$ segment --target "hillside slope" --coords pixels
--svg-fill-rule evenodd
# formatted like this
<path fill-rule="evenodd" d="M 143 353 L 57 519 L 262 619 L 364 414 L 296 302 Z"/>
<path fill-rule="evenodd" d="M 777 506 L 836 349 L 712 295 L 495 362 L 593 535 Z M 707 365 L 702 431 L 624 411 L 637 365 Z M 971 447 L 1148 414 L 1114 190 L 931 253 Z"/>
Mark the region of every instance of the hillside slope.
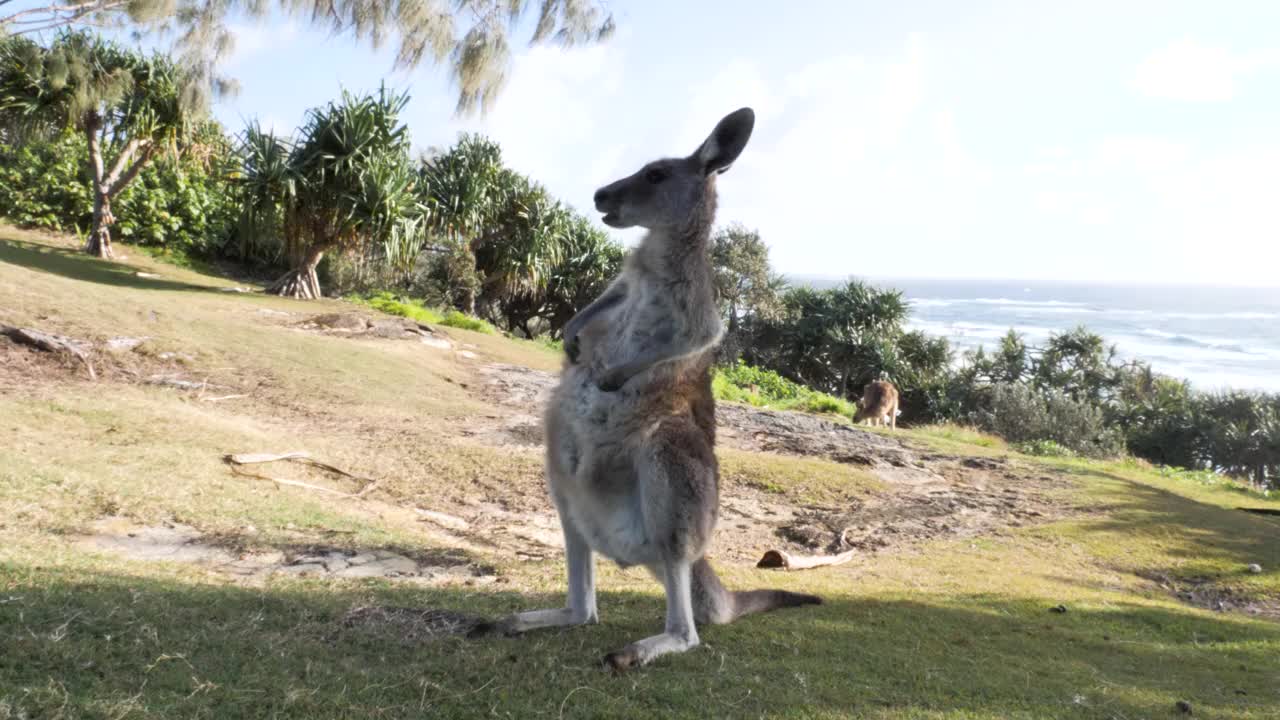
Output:
<path fill-rule="evenodd" d="M 332 300 L 304 304 L 242 291 L 231 281 L 157 263 L 129 247 L 118 264 L 83 257 L 64 239 L 0 227 L 0 325 L 37 329 L 81 341 L 86 360 L 45 352 L 0 336 L 0 717 L 601 717 L 1143 718 L 1180 716 L 1180 700 L 1199 718 L 1275 718 L 1280 709 L 1280 516 L 1239 511 L 1240 506 L 1280 511 L 1280 502 L 1158 473 L 1137 465 L 1017 456 L 992 439 L 941 427 L 875 434 L 811 416 L 721 406 L 722 513 L 713 558 L 732 588 L 774 586 L 824 595 L 824 606 L 769 614 L 702 631 L 703 647 L 618 678 L 599 668 L 602 655 L 661 626 L 663 597 L 644 571 L 599 563 L 602 625 L 514 638 L 466 638 L 477 619 L 564 601 L 559 531 L 541 476 L 541 402 L 560 360 L 535 343 L 393 320 Z M 856 549 L 853 563 L 793 573 L 755 569 L 755 560 L 771 547 L 801 553 Z M 301 462 L 232 465 L 227 455 L 298 451 L 348 474 Z"/>

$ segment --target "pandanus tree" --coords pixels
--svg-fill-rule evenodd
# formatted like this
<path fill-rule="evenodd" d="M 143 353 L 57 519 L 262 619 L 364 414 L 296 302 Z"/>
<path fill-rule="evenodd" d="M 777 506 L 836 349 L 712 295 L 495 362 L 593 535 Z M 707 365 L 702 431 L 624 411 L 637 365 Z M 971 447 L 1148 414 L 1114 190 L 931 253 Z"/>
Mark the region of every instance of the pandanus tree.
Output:
<path fill-rule="evenodd" d="M 552 337 L 560 338 L 563 328 L 575 314 L 602 293 L 607 286 L 620 271 L 625 254 L 624 248 L 584 217 L 575 214 L 571 219 L 565 233 L 560 252 L 560 262 L 550 270 L 539 315 L 545 320 Z"/>
<path fill-rule="evenodd" d="M 115 220 L 111 203 L 161 151 L 181 152 L 205 111 L 199 97 L 186 91 L 186 80 L 177 66 L 164 55 L 145 56 L 89 34 L 64 32 L 48 48 L 14 36 L 0 41 L 0 112 L 6 116 L 8 128 L 20 126 L 29 131 L 77 131 L 83 133 L 88 143 L 89 174 L 93 195 L 93 216 L 85 251 L 103 258 L 113 258 L 110 229 Z"/>
<path fill-rule="evenodd" d="M 279 260 L 284 215 L 284 211 L 297 196 L 297 184 L 294 169 L 290 161 L 292 149 L 288 139 L 277 136 L 274 131 L 264 130 L 256 121 L 250 123 L 243 132 L 237 149 L 241 164 L 241 172 L 236 175 L 235 182 L 241 211 L 236 235 L 240 260 L 245 262 L 258 261 L 270 264 Z"/>
<path fill-rule="evenodd" d="M 241 143 L 243 171 L 240 181 L 243 211 L 241 227 L 256 230 L 278 224 L 292 268 L 268 288 L 268 292 L 306 300 L 321 297 L 317 268 L 326 252 L 364 249 L 387 241 L 407 222 L 419 222 L 422 211 L 415 194 L 417 178 L 409 159 L 409 133 L 398 117 L 409 96 L 390 92 L 384 86 L 376 93 L 357 96 L 344 91 L 341 100 L 310 110 L 296 141 L 290 143 L 251 125 Z"/>
<path fill-rule="evenodd" d="M 501 174 L 498 182 L 501 204 L 495 209 L 491 222 L 473 243 L 483 296 L 501 302 L 523 296 L 538 297 L 546 285 L 550 272 L 561 261 L 563 241 L 571 218 L 569 211 L 540 185 L 517 173 L 507 170 Z"/>
<path fill-rule="evenodd" d="M 423 159 L 419 171 L 421 201 L 429 210 L 429 229 L 446 243 L 441 265 L 446 284 L 451 290 L 453 304 L 465 313 L 474 314 L 481 283 L 476 264 L 475 245 L 478 238 L 491 224 L 504 203 L 503 184 L 505 170 L 499 145 L 481 136 L 463 133 L 455 145 L 446 151 Z"/>

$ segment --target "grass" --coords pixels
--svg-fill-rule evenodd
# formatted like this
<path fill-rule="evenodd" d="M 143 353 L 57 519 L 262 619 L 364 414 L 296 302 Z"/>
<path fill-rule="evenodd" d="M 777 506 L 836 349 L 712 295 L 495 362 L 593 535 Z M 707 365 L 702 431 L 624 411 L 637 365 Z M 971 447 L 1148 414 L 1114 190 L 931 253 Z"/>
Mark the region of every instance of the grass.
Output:
<path fill-rule="evenodd" d="M 1001 438 L 974 428 L 948 423 L 908 428 L 896 431 L 924 445 L 941 452 L 956 453 L 975 455 L 1003 455 L 1010 451 L 1008 444 Z M 874 432 L 891 432 L 878 428 L 866 428 Z"/>
<path fill-rule="evenodd" d="M 343 306 L 219 291 L 232 283 L 129 251 L 127 263 L 106 263 L 79 255 L 67 239 L 0 228 L 0 320 L 93 339 L 122 335 L 153 337 L 153 356 L 177 350 L 191 356 L 181 371 L 248 391 L 244 399 L 207 403 L 188 393 L 106 377 L 96 382 L 49 365 L 40 375 L 0 365 L 0 718 L 745 717 L 913 719 L 1174 718 L 1176 700 L 1189 701 L 1197 718 L 1280 717 L 1280 623 L 1237 613 L 1218 613 L 1183 604 L 1162 586 L 1199 587 L 1268 602 L 1280 601 L 1280 521 L 1236 510 L 1242 505 L 1280 509 L 1280 501 L 1194 475 L 1165 472 L 1138 463 L 1017 455 L 1061 482 L 1061 494 L 1080 511 L 1061 521 L 986 536 L 937 540 L 914 551 L 863 557 L 841 567 L 785 574 L 722 562 L 719 569 L 729 587 L 780 587 L 824 595 L 824 606 L 768 614 L 701 630 L 703 647 L 619 678 L 599 670 L 600 656 L 661 626 L 663 595 L 644 570 L 598 563 L 602 625 L 522 637 L 409 642 L 394 629 L 347 628 L 340 620 L 354 606 L 368 603 L 492 614 L 563 603 L 563 560 L 521 560 L 482 553 L 474 559 L 495 565 L 502 581 L 488 586 L 431 587 L 377 580 L 271 579 L 254 585 L 176 563 L 132 561 L 82 548 L 75 539 L 95 518 L 116 513 L 145 524 L 180 520 L 239 547 L 322 544 L 457 553 L 426 532 L 411 510 L 451 499 L 519 501 L 544 494 L 540 456 L 469 443 L 458 430 L 495 410 L 473 391 L 485 381 L 463 360 L 410 343 L 314 335 L 292 329 L 293 320 Z M 725 494 L 745 485 L 800 505 L 874 499 L 881 483 L 855 466 L 722 449 Z M 384 481 L 374 503 L 352 503 L 229 473 L 221 458 L 224 453 L 297 449 Z M 554 369 L 560 359 L 537 344 L 449 327 L 448 333 L 489 361 Z M 1011 455 L 1004 443 L 968 429 L 946 426 L 896 431 L 907 440 L 955 455 Z M 716 542 L 733 542 L 733 523 L 725 517 Z"/>
<path fill-rule="evenodd" d="M 741 362 L 732 367 L 716 369 L 713 378 L 713 392 L 718 400 L 742 403 L 763 408 L 835 415 L 851 420 L 856 410 L 854 404 L 842 399 L 816 391 L 782 377 L 774 372 L 753 367 Z"/>
<path fill-rule="evenodd" d="M 488 334 L 492 334 L 496 331 L 491 324 L 485 321 L 465 314 L 455 309 L 439 310 L 428 307 L 420 301 L 395 296 L 384 291 L 366 296 L 351 295 L 344 299 L 390 314 L 408 318 L 429 325 L 439 325 Z"/>

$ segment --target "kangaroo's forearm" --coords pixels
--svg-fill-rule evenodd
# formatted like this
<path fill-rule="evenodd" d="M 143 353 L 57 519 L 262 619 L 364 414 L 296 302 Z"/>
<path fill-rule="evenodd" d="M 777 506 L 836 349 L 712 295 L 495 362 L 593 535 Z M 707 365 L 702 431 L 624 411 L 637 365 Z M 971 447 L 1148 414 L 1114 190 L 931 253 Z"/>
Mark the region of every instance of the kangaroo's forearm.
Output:
<path fill-rule="evenodd" d="M 613 389 L 620 387 L 633 377 L 661 363 L 672 361 L 705 351 L 718 343 L 723 335 L 723 327 L 717 322 L 708 332 L 685 338 L 683 342 L 676 341 L 672 338 L 666 338 L 655 346 L 632 360 L 609 370 L 605 375 L 603 385 Z"/>
<path fill-rule="evenodd" d="M 566 325 L 564 331 L 564 339 L 566 343 L 571 343 L 592 320 L 601 313 L 615 307 L 626 298 L 626 286 L 620 284 L 609 289 L 585 308 L 578 312 Z"/>

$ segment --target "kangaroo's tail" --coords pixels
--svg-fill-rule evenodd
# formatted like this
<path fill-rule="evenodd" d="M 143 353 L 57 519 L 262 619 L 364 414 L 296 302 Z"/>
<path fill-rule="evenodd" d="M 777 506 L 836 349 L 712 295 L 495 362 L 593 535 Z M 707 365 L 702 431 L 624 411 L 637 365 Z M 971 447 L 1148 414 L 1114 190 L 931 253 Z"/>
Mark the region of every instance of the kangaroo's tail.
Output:
<path fill-rule="evenodd" d="M 772 589 L 737 591 L 726 590 L 705 557 L 696 562 L 692 568 L 692 590 L 695 621 L 699 623 L 725 624 L 745 615 L 781 608 L 823 603 L 819 596 Z"/>

